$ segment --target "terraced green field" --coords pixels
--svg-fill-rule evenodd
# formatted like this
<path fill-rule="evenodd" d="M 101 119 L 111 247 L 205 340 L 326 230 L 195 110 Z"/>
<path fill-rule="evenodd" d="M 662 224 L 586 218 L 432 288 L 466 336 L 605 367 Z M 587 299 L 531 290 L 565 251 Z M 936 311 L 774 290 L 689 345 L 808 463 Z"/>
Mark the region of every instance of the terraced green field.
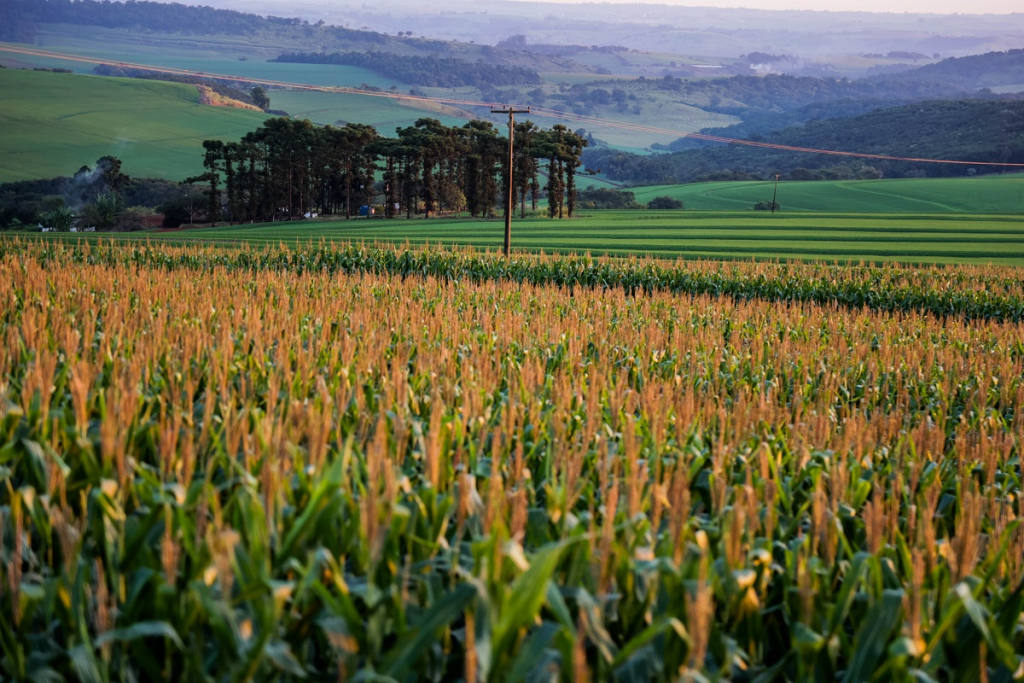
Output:
<path fill-rule="evenodd" d="M 754 213 L 646 211 L 601 211 L 573 220 L 527 219 L 513 223 L 513 242 L 515 250 L 604 254 L 648 254 L 657 256 L 720 259 L 783 259 L 926 263 L 962 263 L 1024 265 L 1024 221 L 1018 216 L 996 216 L 885 214 L 862 216 L 823 213 L 795 216 Z M 500 250 L 504 222 L 461 219 L 400 220 L 355 219 L 350 221 L 277 223 L 157 232 L 120 237 L 130 239 L 263 244 L 317 240 L 382 242 L 420 244 L 465 245 Z"/>
<path fill-rule="evenodd" d="M 70 175 L 83 165 L 91 165 L 104 154 L 121 157 L 126 174 L 142 177 L 160 177 L 177 180 L 202 172 L 202 141 L 206 139 L 236 139 L 257 127 L 267 116 L 258 112 L 200 105 L 198 89 L 185 85 L 160 82 L 2 69 L 0 77 L 0 182 Z"/>
<path fill-rule="evenodd" d="M 781 182 L 778 191 L 778 202 L 784 212 L 917 213 L 1024 214 L 1024 174 L 966 178 L 916 179 L 886 179 L 874 181 L 837 181 Z M 772 200 L 773 182 L 722 182 L 632 188 L 639 202 L 646 203 L 657 196 L 669 196 L 682 200 L 687 209 L 703 211 L 750 210 L 756 202 Z"/>

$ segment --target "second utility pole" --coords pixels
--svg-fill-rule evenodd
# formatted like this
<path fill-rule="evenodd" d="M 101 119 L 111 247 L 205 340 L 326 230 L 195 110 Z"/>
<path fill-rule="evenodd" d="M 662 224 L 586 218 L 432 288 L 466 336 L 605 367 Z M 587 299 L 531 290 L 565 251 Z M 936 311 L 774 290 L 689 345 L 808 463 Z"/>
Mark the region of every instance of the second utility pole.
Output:
<path fill-rule="evenodd" d="M 506 200 L 504 244 L 503 250 L 505 257 L 510 257 L 511 241 L 511 224 L 513 209 L 513 200 L 514 186 L 513 182 L 514 158 L 514 115 L 518 113 L 530 113 L 530 109 L 516 109 L 512 107 L 491 109 L 491 113 L 507 113 L 509 117 L 509 149 L 507 173 L 508 189 Z"/>

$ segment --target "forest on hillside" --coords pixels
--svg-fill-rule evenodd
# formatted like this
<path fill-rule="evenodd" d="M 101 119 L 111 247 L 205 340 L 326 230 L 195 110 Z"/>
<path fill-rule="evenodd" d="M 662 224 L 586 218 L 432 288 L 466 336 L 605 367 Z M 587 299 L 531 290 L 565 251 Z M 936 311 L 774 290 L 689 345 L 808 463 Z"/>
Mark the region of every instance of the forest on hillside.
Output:
<path fill-rule="evenodd" d="M 934 82 L 908 84 L 773 74 L 764 76 L 739 76 L 699 80 L 692 80 L 675 77 L 597 80 L 586 83 L 563 84 L 556 92 L 510 88 L 486 94 L 490 97 L 552 108 L 581 115 L 601 116 L 609 112 L 641 114 L 651 103 L 660 106 L 675 103 L 693 106 L 707 111 L 741 118 L 742 122 L 729 129 L 709 128 L 700 132 L 737 137 L 766 134 L 817 119 L 856 116 L 881 108 L 888 108 L 925 100 L 982 99 L 1020 99 L 1017 95 L 994 94 L 988 91 L 968 91 Z M 689 141 L 681 140 L 673 144 L 654 148 L 676 151 L 693 147 Z"/>
<path fill-rule="evenodd" d="M 740 76 L 703 80 L 686 80 L 670 76 L 659 79 L 637 79 L 649 88 L 680 93 L 687 100 L 698 98 L 707 99 L 709 111 L 746 117 L 753 111 L 790 111 L 818 103 L 848 100 L 892 100 L 913 101 L 927 99 L 951 99 L 969 95 L 964 90 L 939 83 L 928 82 L 907 84 L 859 79 L 854 80 L 770 74 L 765 76 Z"/>
<path fill-rule="evenodd" d="M 820 120 L 762 137 L 766 143 L 873 154 L 1000 163 L 1024 163 L 1024 101 L 957 100 L 924 102 L 871 112 L 857 117 Z M 587 150 L 583 158 L 587 166 L 600 169 L 609 179 L 640 185 L 751 177 L 764 178 L 775 173 L 791 173 L 797 169 L 813 171 L 832 168 L 845 159 L 823 154 L 799 154 L 787 151 L 737 145 L 715 144 L 706 148 L 648 156 L 636 155 L 605 148 Z M 925 162 L 876 160 L 867 161 L 872 169 L 887 177 L 940 177 L 1000 172 L 1000 167 L 938 164 Z M 863 162 L 849 159 L 846 168 L 863 166 Z"/>
<path fill-rule="evenodd" d="M 871 79 L 877 83 L 889 83 L 901 85 L 933 83 L 970 90 L 1003 86 L 1019 86 L 1019 90 L 1024 91 L 1024 48 L 942 60 L 937 63 L 898 73 L 881 75 Z"/>

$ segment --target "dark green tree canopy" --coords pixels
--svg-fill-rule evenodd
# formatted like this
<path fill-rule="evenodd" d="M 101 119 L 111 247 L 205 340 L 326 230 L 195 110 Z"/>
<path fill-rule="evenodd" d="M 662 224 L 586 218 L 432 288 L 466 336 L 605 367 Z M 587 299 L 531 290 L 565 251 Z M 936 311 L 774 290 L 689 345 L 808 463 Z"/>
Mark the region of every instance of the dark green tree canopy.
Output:
<path fill-rule="evenodd" d="M 507 140 L 490 121 L 473 120 L 460 127 L 450 127 L 433 118 L 421 118 L 411 126 L 397 129 L 395 138 L 382 138 L 372 126 L 351 123 L 341 127 L 317 127 L 307 121 L 273 117 L 237 142 L 204 141 L 204 174 L 186 180 L 207 186 L 207 221 L 291 220 L 316 213 L 354 215 L 364 206 L 383 204 L 384 216 L 423 214 L 426 218 L 439 212 L 468 212 L 474 216 L 495 216 L 501 188 L 508 181 Z M 519 124 L 521 132 L 513 162 L 513 186 L 524 204 L 527 192 L 532 192 L 534 207 L 541 188 L 538 178 L 541 160 L 547 160 L 550 215 L 572 217 L 575 206 L 575 176 L 586 140 L 560 125 L 546 132 L 527 122 Z"/>
<path fill-rule="evenodd" d="M 270 108 L 270 99 L 265 89 L 261 86 L 255 86 L 249 93 L 255 105 L 256 106 L 265 111 Z"/>

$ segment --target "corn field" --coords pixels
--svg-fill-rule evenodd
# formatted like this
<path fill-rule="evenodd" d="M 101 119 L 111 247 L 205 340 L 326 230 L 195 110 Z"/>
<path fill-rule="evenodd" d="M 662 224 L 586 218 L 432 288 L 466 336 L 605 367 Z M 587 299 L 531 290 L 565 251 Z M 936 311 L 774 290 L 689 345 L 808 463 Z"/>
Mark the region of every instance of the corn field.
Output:
<path fill-rule="evenodd" d="M 358 246 L 250 249 L 2 240 L 0 249 L 0 427 L 0 680 L 7 681 L 681 681 L 1008 681 L 1024 679 L 1024 541 L 1021 448 L 1024 426 L 1024 285 L 1014 269 L 691 263 L 534 256 L 509 263 L 487 254 Z"/>

